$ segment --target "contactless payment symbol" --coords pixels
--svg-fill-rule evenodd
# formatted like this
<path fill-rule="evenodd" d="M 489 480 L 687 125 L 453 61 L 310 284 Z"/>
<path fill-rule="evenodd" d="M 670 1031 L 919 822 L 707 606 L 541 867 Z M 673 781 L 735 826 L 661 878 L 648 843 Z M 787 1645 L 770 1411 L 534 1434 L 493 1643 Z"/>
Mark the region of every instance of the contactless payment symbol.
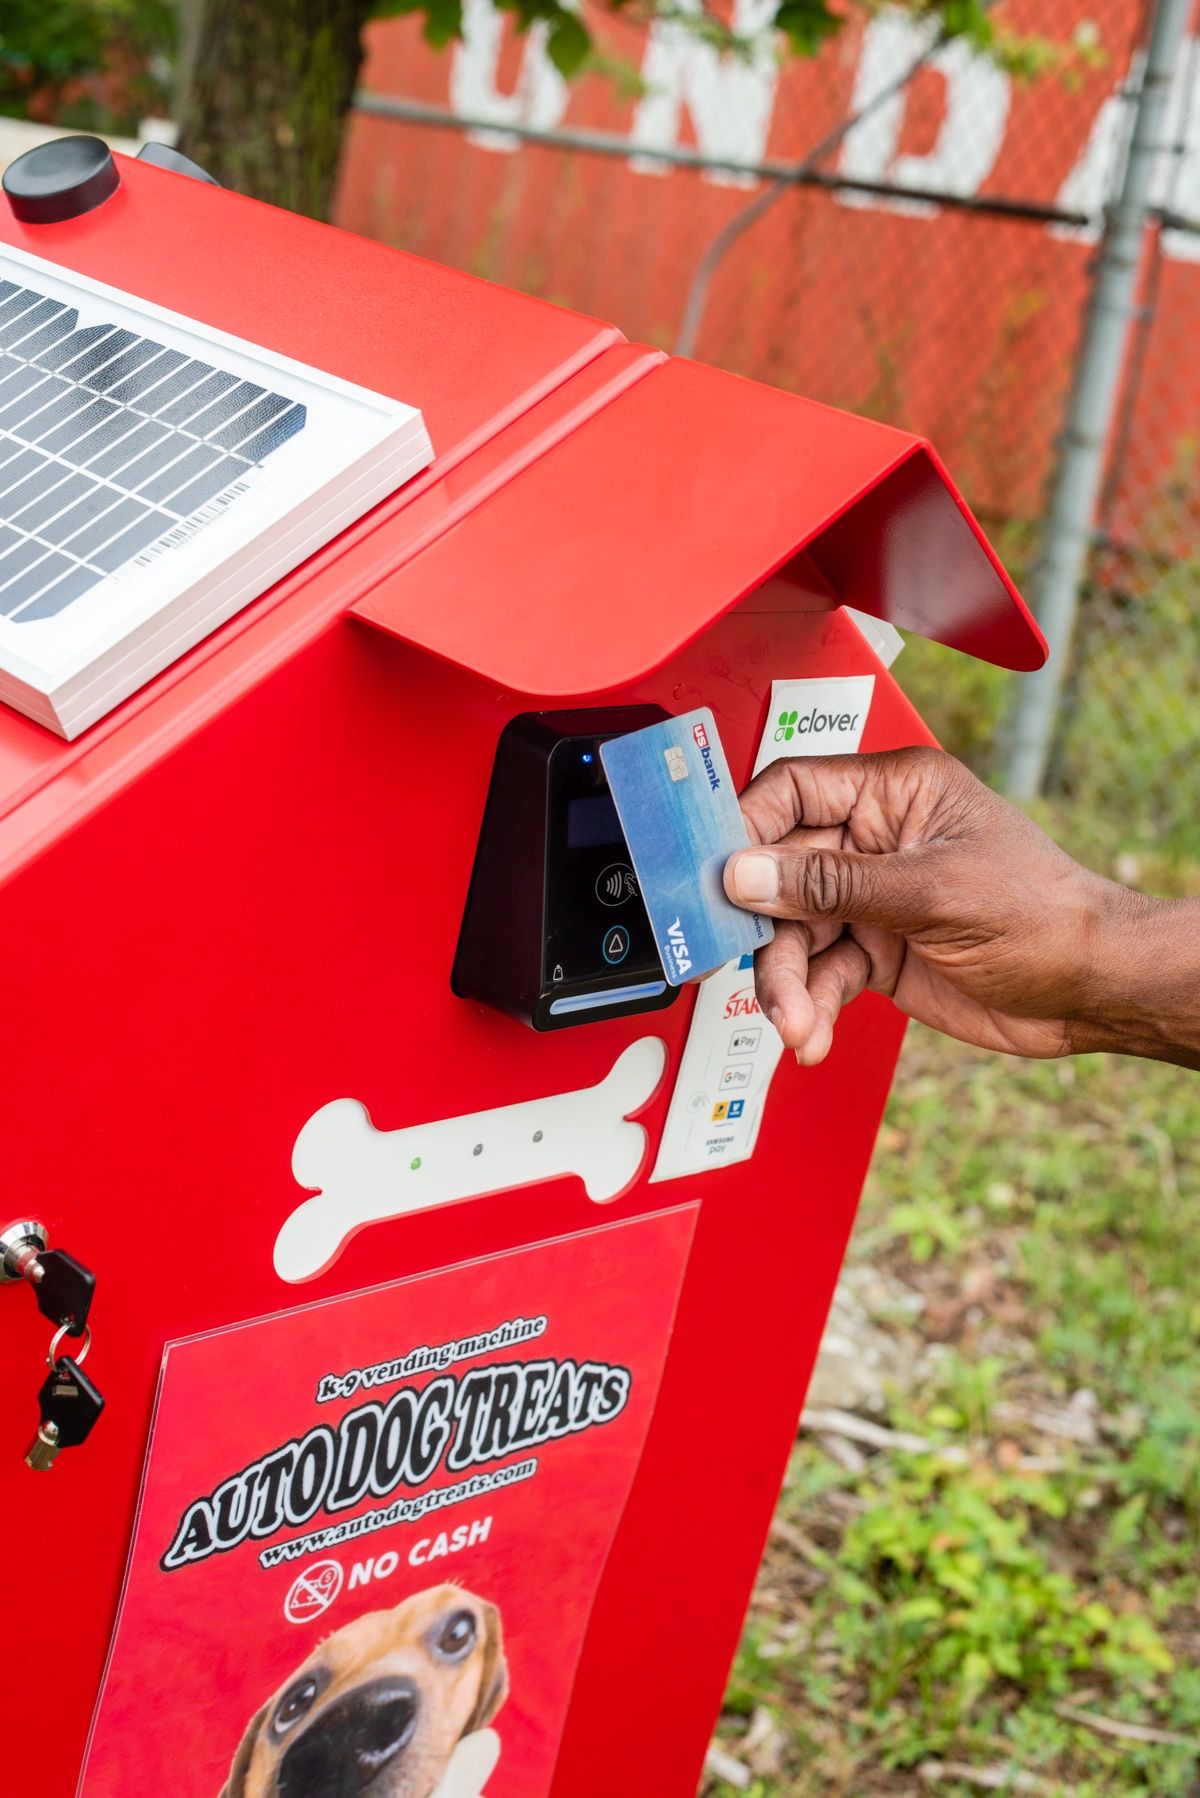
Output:
<path fill-rule="evenodd" d="M 325 1612 L 337 1597 L 341 1589 L 344 1575 L 340 1563 L 331 1559 L 314 1563 L 296 1578 L 284 1601 L 284 1614 L 288 1621 L 299 1624 L 314 1620 Z"/>
<path fill-rule="evenodd" d="M 636 876 L 631 866 L 626 863 L 614 863 L 605 868 L 597 879 L 595 887 L 596 894 L 603 905 L 614 906 L 624 904 L 637 895 L 638 891 Z"/>

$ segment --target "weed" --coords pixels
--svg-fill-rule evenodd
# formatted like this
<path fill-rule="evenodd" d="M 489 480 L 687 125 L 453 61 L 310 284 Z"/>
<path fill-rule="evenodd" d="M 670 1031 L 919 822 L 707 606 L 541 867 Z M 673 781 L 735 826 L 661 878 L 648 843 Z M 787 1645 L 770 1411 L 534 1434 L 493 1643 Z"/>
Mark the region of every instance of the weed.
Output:
<path fill-rule="evenodd" d="M 805 1437 L 798 1443 L 720 1734 L 727 1753 L 747 1739 L 747 1790 L 767 1798 L 913 1798 L 926 1758 L 1033 1774 L 1047 1796 L 1196 1798 L 1200 1767 L 1200 1263 L 1195 1225 L 1200 1194 L 1200 1081 L 1180 1070 L 1104 1056 L 1040 1065 L 981 1055 L 913 1030 L 882 1133 L 851 1254 L 912 1291 L 914 1305 L 887 1313 L 888 1331 L 911 1333 L 912 1378 L 890 1397 L 886 1422 L 929 1441 L 928 1453 L 884 1451 L 850 1472 Z M 788 1741 L 781 1768 L 755 1766 L 751 1720 L 767 1710 Z M 1069 1712 L 1166 1731 L 1164 1742 L 1104 1736 Z M 711 1798 L 735 1789 L 710 1780 Z"/>

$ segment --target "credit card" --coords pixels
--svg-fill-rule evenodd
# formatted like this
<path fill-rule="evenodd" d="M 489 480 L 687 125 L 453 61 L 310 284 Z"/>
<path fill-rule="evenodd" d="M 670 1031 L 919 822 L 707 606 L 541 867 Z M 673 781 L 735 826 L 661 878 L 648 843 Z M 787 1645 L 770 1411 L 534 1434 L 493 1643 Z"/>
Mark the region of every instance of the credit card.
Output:
<path fill-rule="evenodd" d="M 772 922 L 734 906 L 723 892 L 723 869 L 729 855 L 748 846 L 748 836 L 711 710 L 703 708 L 600 744 L 603 767 L 651 922 L 667 982 L 674 987 L 698 978 L 772 940 Z"/>

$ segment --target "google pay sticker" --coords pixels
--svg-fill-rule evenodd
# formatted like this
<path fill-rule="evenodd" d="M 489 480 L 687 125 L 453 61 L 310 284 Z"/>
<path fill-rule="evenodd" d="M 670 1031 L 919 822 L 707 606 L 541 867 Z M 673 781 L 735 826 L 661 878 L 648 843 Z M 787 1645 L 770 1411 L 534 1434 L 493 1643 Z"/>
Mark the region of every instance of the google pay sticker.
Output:
<path fill-rule="evenodd" d="M 701 982 L 651 1181 L 659 1182 L 745 1161 L 754 1151 L 770 1085 L 783 1051 L 782 1039 L 759 1007 L 754 984 L 753 958 L 746 954 Z"/>
<path fill-rule="evenodd" d="M 750 845 L 737 794 L 710 710 L 703 708 L 601 743 L 602 764 L 650 920 L 666 978 L 673 987 L 698 978 L 772 940 L 774 930 L 769 920 L 733 905 L 724 892 L 723 869 L 731 854 Z"/>

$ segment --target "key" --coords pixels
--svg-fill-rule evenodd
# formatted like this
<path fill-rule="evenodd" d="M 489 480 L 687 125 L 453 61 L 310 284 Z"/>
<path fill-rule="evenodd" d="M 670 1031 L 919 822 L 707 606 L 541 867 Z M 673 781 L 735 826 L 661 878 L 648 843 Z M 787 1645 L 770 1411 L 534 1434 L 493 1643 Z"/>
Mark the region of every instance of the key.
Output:
<path fill-rule="evenodd" d="M 34 1287 L 38 1308 L 47 1319 L 73 1336 L 81 1334 L 86 1326 L 95 1286 L 95 1275 L 67 1251 L 56 1250 L 42 1250 L 38 1258 L 43 1272 Z"/>
<path fill-rule="evenodd" d="M 71 1357 L 63 1356 L 57 1360 L 38 1394 L 40 1418 L 38 1431 L 25 1456 L 26 1464 L 35 1471 L 50 1470 L 62 1449 L 79 1446 L 85 1441 L 104 1407 L 104 1398 Z"/>

